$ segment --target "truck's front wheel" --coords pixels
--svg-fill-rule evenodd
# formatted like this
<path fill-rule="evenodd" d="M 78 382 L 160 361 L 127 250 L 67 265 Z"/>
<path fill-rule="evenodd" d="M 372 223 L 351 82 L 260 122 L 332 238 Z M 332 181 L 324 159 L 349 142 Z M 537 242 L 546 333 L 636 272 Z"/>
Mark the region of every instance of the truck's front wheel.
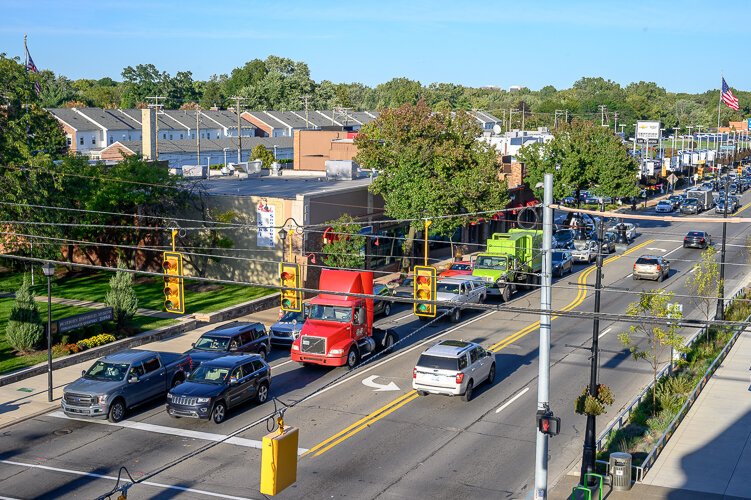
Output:
<path fill-rule="evenodd" d="M 117 423 L 123 420 L 125 413 L 125 404 L 122 398 L 118 398 L 113 401 L 110 407 L 108 414 L 108 419 L 110 422 Z"/>
<path fill-rule="evenodd" d="M 353 369 L 357 365 L 359 361 L 359 354 L 357 348 L 353 346 L 348 352 L 347 357 L 347 365 L 349 369 Z"/>
<path fill-rule="evenodd" d="M 511 296 L 510 289 L 507 285 L 501 293 L 501 298 L 503 302 L 507 302 L 509 301 Z"/>

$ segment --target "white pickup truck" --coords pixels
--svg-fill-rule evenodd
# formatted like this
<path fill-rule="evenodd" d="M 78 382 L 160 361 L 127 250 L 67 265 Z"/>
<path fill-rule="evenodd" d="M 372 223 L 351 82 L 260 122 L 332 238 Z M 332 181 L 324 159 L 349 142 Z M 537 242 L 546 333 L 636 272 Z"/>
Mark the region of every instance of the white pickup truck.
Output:
<path fill-rule="evenodd" d="M 482 278 L 470 276 L 465 277 L 452 277 L 439 279 L 436 286 L 436 297 L 437 301 L 451 303 L 451 305 L 439 305 L 436 310 L 440 313 L 448 313 L 451 322 L 460 322 L 462 313 L 461 305 L 472 303 L 481 303 L 485 301 L 487 294 L 487 290 L 485 282 Z"/>

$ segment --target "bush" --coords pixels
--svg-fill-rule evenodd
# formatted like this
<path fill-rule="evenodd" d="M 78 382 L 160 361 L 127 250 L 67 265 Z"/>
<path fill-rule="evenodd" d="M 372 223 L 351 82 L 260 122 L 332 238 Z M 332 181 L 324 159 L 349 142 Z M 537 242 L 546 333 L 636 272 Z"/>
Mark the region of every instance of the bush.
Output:
<path fill-rule="evenodd" d="M 16 293 L 16 298 L 9 317 L 6 328 L 6 338 L 9 344 L 17 351 L 25 353 L 35 350 L 42 342 L 45 330 L 41 320 L 38 308 L 33 296 L 28 278 L 24 277 L 23 283 Z"/>
<path fill-rule="evenodd" d="M 83 350 L 104 345 L 113 342 L 117 339 L 113 335 L 109 334 L 100 334 L 80 341 L 76 344 L 79 350 Z"/>
<path fill-rule="evenodd" d="M 137 311 L 138 301 L 133 285 L 133 277 L 131 273 L 124 271 L 118 270 L 110 280 L 109 284 L 110 288 L 105 297 L 105 304 L 113 308 L 113 315 L 116 326 L 119 332 L 123 329 L 127 321 L 134 316 Z M 123 268 L 122 262 L 118 262 L 118 267 Z"/>
<path fill-rule="evenodd" d="M 598 416 L 606 412 L 606 406 L 612 405 L 614 401 L 614 397 L 612 392 L 609 387 L 600 383 L 597 387 L 596 396 L 594 397 L 589 394 L 589 388 L 585 387 L 581 395 L 575 401 L 575 412 L 579 414 Z"/>

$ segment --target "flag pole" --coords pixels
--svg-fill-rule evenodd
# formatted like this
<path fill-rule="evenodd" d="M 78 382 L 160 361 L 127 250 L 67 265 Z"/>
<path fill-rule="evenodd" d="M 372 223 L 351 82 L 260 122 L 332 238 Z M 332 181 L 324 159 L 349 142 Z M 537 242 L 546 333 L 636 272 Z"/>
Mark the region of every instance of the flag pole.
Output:
<path fill-rule="evenodd" d="M 717 126 L 717 135 L 715 136 L 715 140 L 716 152 L 714 165 L 717 167 L 720 151 L 719 143 L 720 133 L 720 120 L 722 97 L 722 91 L 723 93 L 722 85 L 722 81 L 724 81 L 724 76 L 721 72 L 721 87 L 720 92 L 718 98 L 718 103 Z"/>

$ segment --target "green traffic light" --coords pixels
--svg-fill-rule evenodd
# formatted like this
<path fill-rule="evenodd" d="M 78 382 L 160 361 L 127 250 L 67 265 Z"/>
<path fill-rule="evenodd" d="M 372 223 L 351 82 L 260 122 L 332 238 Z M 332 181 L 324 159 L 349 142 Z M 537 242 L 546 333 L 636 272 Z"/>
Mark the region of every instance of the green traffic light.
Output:
<path fill-rule="evenodd" d="M 428 305 L 424 304 L 420 304 L 417 309 L 421 312 L 427 312 L 428 310 Z"/>

